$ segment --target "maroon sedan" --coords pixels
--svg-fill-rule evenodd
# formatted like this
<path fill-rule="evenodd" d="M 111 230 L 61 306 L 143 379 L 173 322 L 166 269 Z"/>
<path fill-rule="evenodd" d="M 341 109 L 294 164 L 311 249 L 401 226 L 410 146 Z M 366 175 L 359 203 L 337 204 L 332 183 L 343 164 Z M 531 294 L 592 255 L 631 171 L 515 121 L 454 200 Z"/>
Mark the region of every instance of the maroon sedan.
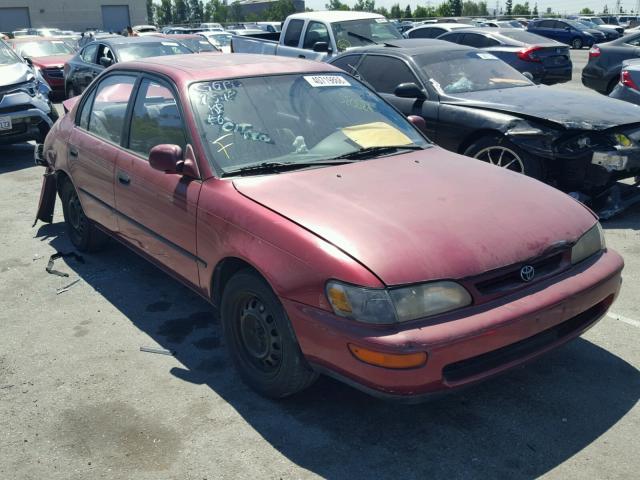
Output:
<path fill-rule="evenodd" d="M 619 292 L 623 260 L 605 247 L 602 230 L 594 214 L 567 195 L 525 176 L 445 151 L 429 143 L 412 123 L 360 82 L 330 65 L 280 57 L 205 54 L 156 58 L 113 65 L 81 95 L 64 103 L 67 111 L 37 151 L 38 162 L 47 166 L 37 218 L 50 223 L 57 191 L 71 240 L 80 251 L 98 250 L 108 236 L 115 237 L 219 307 L 227 345 L 240 374 L 249 385 L 267 396 L 281 397 L 301 391 L 323 372 L 377 395 L 408 399 L 476 382 L 531 359 L 583 333 L 603 316 Z"/>

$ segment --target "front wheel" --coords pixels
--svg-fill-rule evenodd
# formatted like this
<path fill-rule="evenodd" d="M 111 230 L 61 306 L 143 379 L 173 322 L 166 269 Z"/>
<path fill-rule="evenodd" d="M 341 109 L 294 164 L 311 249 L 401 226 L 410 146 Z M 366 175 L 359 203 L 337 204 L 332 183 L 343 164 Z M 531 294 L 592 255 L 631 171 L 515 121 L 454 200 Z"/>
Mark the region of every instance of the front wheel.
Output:
<path fill-rule="evenodd" d="M 475 142 L 466 149 L 464 153 L 467 156 L 490 163 L 496 166 L 510 170 L 534 178 L 539 179 L 543 179 L 543 168 L 541 162 L 537 159 L 527 154 L 511 142 L 501 137 L 484 137 Z"/>
<path fill-rule="evenodd" d="M 575 37 L 571 42 L 571 46 L 574 50 L 575 49 L 579 50 L 583 48 L 583 43 L 582 39 Z"/>
<path fill-rule="evenodd" d="M 267 283 L 250 269 L 238 273 L 230 279 L 224 290 L 221 307 L 221 316 L 225 339 L 235 365 L 244 381 L 252 388 L 263 395 L 273 398 L 282 398 L 298 392 L 310 386 L 318 376 L 309 366 L 304 357 L 297 342 L 293 329 L 281 304 Z"/>
<path fill-rule="evenodd" d="M 60 196 L 62 201 L 63 213 L 68 234 L 73 245 L 79 250 L 83 252 L 88 252 L 97 251 L 103 248 L 108 239 L 107 235 L 98 229 L 93 224 L 86 216 L 84 212 L 78 196 L 74 187 L 70 181 L 64 181 L 60 190 Z"/>

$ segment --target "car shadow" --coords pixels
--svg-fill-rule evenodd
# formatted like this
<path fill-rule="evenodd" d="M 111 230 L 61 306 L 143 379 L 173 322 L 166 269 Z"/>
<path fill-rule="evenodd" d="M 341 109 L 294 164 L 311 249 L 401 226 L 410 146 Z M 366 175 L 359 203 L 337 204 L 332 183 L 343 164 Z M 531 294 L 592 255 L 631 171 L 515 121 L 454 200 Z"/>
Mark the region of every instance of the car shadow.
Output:
<path fill-rule="evenodd" d="M 34 167 L 34 144 L 23 143 L 22 144 L 10 145 L 0 145 L 0 174 L 18 171 L 24 169 Z"/>
<path fill-rule="evenodd" d="M 265 400 L 243 385 L 227 357 L 217 316 L 208 303 L 140 257 L 114 241 L 103 253 L 84 256 L 84 264 L 71 259 L 55 268 L 74 272 L 162 347 L 173 352 L 184 368 L 173 368 L 165 373 L 191 383 L 206 385 L 227 402 L 274 448 L 298 466 L 325 478 L 487 478 L 534 479 L 558 466 L 586 447 L 621 420 L 640 398 L 640 372 L 622 359 L 587 340 L 579 339 L 529 365 L 468 389 L 450 394 L 419 405 L 405 405 L 383 402 L 325 377 L 303 393 L 280 401 Z M 60 223 L 40 227 L 35 235 L 61 252 L 73 251 Z M 152 354 L 140 352 L 140 361 Z"/>
<path fill-rule="evenodd" d="M 640 203 L 639 203 L 630 207 L 612 218 L 601 222 L 604 229 L 629 229 L 640 230 Z"/>

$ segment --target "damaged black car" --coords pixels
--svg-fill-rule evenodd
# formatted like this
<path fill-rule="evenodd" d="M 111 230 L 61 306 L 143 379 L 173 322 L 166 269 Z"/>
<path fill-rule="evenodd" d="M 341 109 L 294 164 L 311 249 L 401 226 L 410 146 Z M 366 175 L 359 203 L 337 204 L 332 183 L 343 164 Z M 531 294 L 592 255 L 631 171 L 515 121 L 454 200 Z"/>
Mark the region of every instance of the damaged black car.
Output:
<path fill-rule="evenodd" d="M 335 58 L 330 62 L 369 84 L 381 95 L 406 115 L 422 117 L 425 122 L 424 131 L 434 142 L 447 149 L 542 180 L 593 206 L 605 218 L 639 200 L 637 185 L 618 184 L 619 180 L 640 176 L 640 107 L 604 97 L 558 90 L 536 84 L 489 52 L 435 40 L 398 40 L 390 43 L 353 50 Z"/>
<path fill-rule="evenodd" d="M 0 40 L 0 145 L 14 144 L 34 140 L 39 143 L 43 142 L 47 134 L 57 119 L 57 113 L 49 100 L 50 88 L 38 70 L 16 54 L 7 44 Z"/>

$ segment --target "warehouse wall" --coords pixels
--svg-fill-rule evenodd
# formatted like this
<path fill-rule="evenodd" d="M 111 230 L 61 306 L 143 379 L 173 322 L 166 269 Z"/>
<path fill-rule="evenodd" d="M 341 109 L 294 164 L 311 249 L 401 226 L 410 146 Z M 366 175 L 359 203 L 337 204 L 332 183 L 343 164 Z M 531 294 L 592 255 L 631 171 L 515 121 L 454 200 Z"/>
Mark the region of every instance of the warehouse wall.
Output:
<path fill-rule="evenodd" d="M 82 31 L 88 28 L 103 28 L 102 5 L 127 5 L 129 9 L 129 17 L 132 25 L 147 23 L 146 0 L 20 0 L 1 0 L 0 5 L 0 15 L 2 15 L 2 8 L 13 7 L 28 7 L 31 27 L 35 28 L 46 27 L 59 28 L 65 30 L 75 30 Z M 16 25 L 12 30 L 27 27 L 27 25 Z"/>

